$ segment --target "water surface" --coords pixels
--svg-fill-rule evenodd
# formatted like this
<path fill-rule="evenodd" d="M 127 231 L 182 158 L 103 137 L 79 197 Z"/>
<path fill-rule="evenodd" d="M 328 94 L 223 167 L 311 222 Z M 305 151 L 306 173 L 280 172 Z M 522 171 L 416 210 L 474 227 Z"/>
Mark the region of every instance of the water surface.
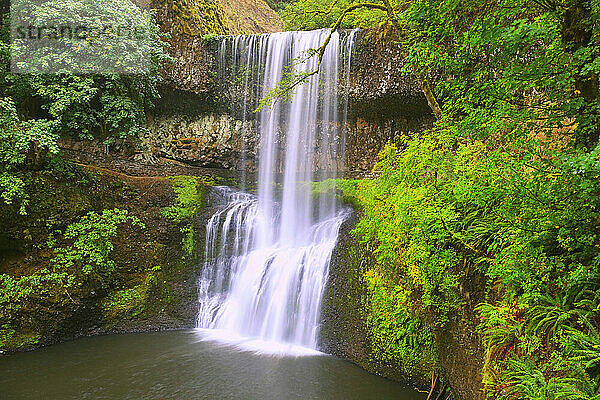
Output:
<path fill-rule="evenodd" d="M 425 396 L 399 384 L 368 373 L 354 365 L 331 356 L 317 355 L 298 357 L 262 355 L 221 345 L 212 341 L 203 340 L 196 331 L 176 331 L 172 332 L 92 337 L 52 346 L 31 352 L 0 356 L 0 399 L 215 399 L 261 400 L 310 399 L 327 400 L 332 399 L 423 400 Z"/>

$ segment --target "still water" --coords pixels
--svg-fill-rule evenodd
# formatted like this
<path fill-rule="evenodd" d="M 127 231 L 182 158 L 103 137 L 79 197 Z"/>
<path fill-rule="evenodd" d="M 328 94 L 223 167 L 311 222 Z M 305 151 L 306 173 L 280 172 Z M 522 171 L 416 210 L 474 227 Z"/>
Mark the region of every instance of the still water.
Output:
<path fill-rule="evenodd" d="M 251 351 L 243 351 L 208 340 L 196 331 L 176 331 L 172 332 L 92 337 L 52 346 L 31 352 L 0 356 L 0 399 L 208 399 L 263 400 L 310 399 L 327 400 L 332 399 L 423 400 L 426 396 L 394 382 L 369 374 L 353 364 L 322 354 L 297 357 L 261 355 Z"/>

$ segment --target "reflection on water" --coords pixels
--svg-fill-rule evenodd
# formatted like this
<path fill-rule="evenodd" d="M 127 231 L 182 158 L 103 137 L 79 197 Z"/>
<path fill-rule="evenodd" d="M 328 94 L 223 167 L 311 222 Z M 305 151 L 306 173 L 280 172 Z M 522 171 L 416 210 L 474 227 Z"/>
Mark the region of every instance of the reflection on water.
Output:
<path fill-rule="evenodd" d="M 335 399 L 420 400 L 427 397 L 397 383 L 369 374 L 354 365 L 333 357 L 318 354 L 300 357 L 276 357 L 241 351 L 205 340 L 195 331 L 183 332 L 173 332 L 127 335 L 116 335 L 87 338 L 42 349 L 32 352 L 0 357 L 0 399 L 221 399 L 252 400 L 315 399 L 324 400 Z"/>

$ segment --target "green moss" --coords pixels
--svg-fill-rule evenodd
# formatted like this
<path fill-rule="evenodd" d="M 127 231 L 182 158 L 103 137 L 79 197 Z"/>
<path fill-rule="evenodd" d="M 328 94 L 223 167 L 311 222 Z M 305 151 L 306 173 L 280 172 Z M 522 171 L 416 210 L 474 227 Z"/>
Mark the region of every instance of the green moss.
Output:
<path fill-rule="evenodd" d="M 214 33 L 209 33 L 202 36 L 202 44 L 205 46 L 209 46 L 213 44 L 218 42 L 221 36 Z M 212 73 L 216 74 L 217 72 L 216 71 L 212 71 Z"/>
<path fill-rule="evenodd" d="M 224 11 L 220 0 L 174 0 L 172 4 L 172 8 L 176 16 L 177 30 L 181 33 L 195 36 L 199 36 L 207 34 L 228 34 L 229 30 L 224 21 Z"/>
<path fill-rule="evenodd" d="M 349 205 L 356 209 L 360 208 L 360 203 L 357 196 L 358 191 L 357 186 L 360 180 L 332 179 L 328 179 L 320 182 L 311 182 L 312 190 L 312 196 L 317 197 L 326 194 L 334 194 L 344 204 Z"/>
<path fill-rule="evenodd" d="M 146 306 L 150 291 L 153 286 L 159 285 L 161 266 L 155 266 L 147 274 L 144 282 L 140 284 L 127 289 L 119 290 L 113 292 L 102 300 L 101 305 L 104 320 L 111 324 L 118 322 L 126 318 L 132 318 L 138 316 L 146 311 Z"/>
<path fill-rule="evenodd" d="M 13 329 L 8 325 L 3 325 L 0 329 L 0 349 L 12 350 L 25 349 L 32 346 L 38 344 L 41 338 L 41 334 L 36 332 L 26 331 L 18 332 Z"/>
<path fill-rule="evenodd" d="M 410 314 L 408 310 L 410 306 L 403 292 L 372 269 L 376 264 L 375 244 L 370 242 L 360 242 L 354 237 L 344 247 L 341 267 L 335 273 L 340 281 L 335 283 L 335 291 L 330 292 L 328 297 L 334 300 L 335 318 L 340 315 L 345 326 L 341 329 L 337 327 L 327 329 L 336 331 L 344 343 L 360 343 L 359 337 L 364 337 L 366 343 L 365 354 L 356 361 L 369 371 L 398 379 L 407 379 L 415 383 L 426 384 L 430 378 L 432 371 L 439 365 L 435 337 L 427 325 Z M 361 326 L 360 331 L 355 330 L 354 326 Z"/>
<path fill-rule="evenodd" d="M 177 315 L 180 310 L 182 303 L 182 299 L 178 293 L 174 288 L 172 282 L 172 276 L 178 272 L 165 270 L 160 272 L 154 276 L 152 286 L 149 295 L 152 299 L 151 305 L 152 309 L 147 309 L 148 313 L 155 313 L 166 312 L 170 315 Z M 182 259 L 179 264 L 184 263 Z M 174 264 L 178 264 L 176 260 Z"/>
<path fill-rule="evenodd" d="M 144 311 L 144 307 L 147 296 L 148 286 L 145 284 L 141 284 L 128 289 L 117 291 L 113 293 L 104 299 L 101 304 L 104 319 L 107 321 L 114 321 L 121 318 L 126 315 L 133 317 L 139 315 Z"/>
<path fill-rule="evenodd" d="M 164 208 L 161 212 L 166 218 L 178 223 L 183 221 L 196 215 L 198 211 L 206 205 L 205 196 L 206 189 L 204 182 L 204 178 L 200 177 L 182 176 L 176 176 L 167 178 L 172 182 L 173 189 L 176 195 L 176 199 L 174 205 L 169 207 Z"/>
<path fill-rule="evenodd" d="M 195 257 L 197 256 L 197 235 L 194 228 L 194 222 L 193 218 L 206 206 L 206 201 L 205 197 L 206 191 L 206 185 L 212 183 L 205 178 L 201 177 L 181 176 L 169 177 L 172 183 L 176 198 L 172 206 L 164 208 L 161 212 L 166 218 L 178 224 L 184 224 L 179 228 L 183 236 L 182 241 L 182 245 L 185 255 Z"/>
<path fill-rule="evenodd" d="M 196 238 L 195 231 L 192 225 L 188 225 L 180 229 L 184 236 L 183 236 L 182 240 L 182 247 L 186 255 L 191 256 L 196 256 L 197 252 Z"/>

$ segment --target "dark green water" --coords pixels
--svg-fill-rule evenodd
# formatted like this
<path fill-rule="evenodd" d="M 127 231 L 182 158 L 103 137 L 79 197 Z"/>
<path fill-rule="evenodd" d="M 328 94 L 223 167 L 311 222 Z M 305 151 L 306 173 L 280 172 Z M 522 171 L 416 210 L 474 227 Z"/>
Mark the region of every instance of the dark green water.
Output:
<path fill-rule="evenodd" d="M 263 356 L 217 345 L 211 342 L 201 341 L 196 332 L 173 332 L 93 337 L 53 346 L 32 352 L 0 357 L 0 399 L 237 399 L 244 400 L 327 399 L 421 400 L 427 397 L 397 383 L 367 373 L 354 365 L 333 357 L 322 355 L 299 357 Z"/>

